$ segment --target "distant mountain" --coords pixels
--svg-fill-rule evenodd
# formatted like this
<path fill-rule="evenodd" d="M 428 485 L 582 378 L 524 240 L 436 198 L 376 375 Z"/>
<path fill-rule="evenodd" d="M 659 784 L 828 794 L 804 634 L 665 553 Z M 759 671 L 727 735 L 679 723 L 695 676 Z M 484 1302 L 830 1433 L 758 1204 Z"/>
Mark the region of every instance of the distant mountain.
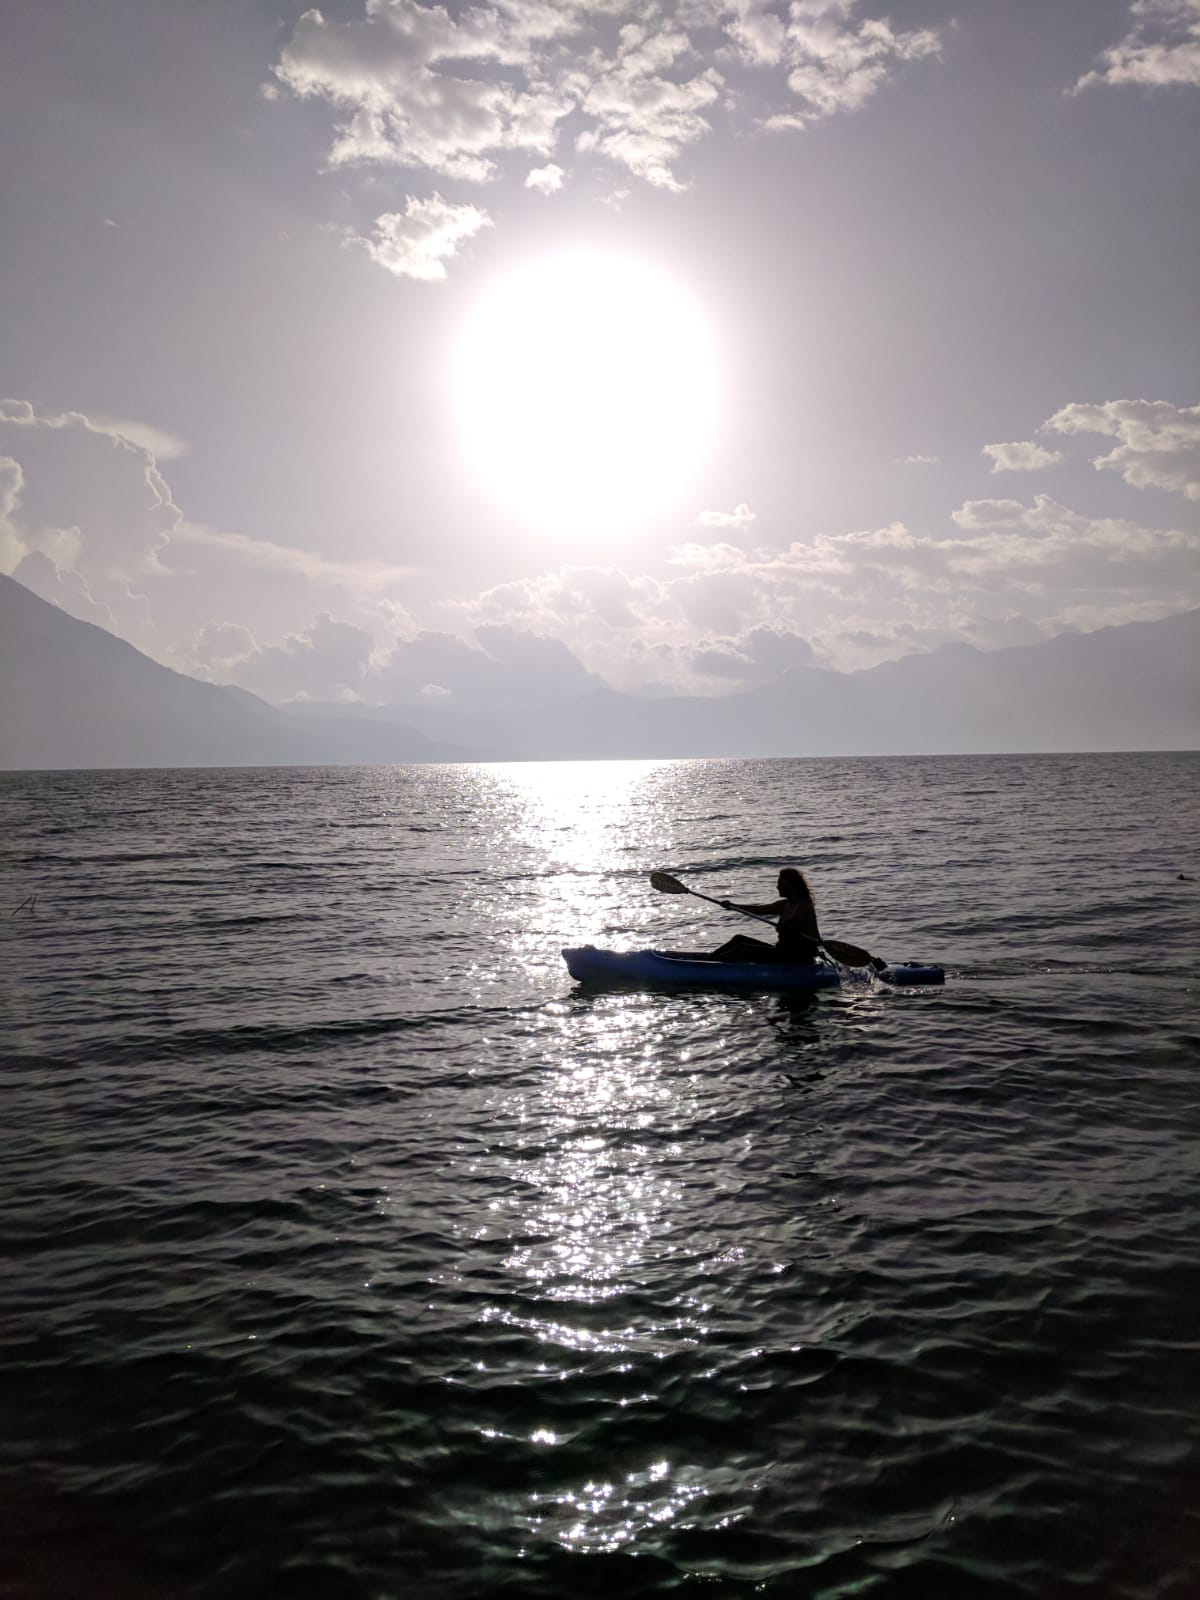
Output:
<path fill-rule="evenodd" d="M 0 768 L 383 764 L 410 761 L 632 757 L 897 754 L 1200 748 L 1200 610 L 989 653 L 958 644 L 851 674 L 800 667 L 765 685 L 729 696 L 642 700 L 604 688 L 550 708 L 466 716 L 423 707 L 305 706 L 279 709 L 240 689 L 210 685 L 163 667 L 106 631 L 78 620 L 0 575 Z"/>
<path fill-rule="evenodd" d="M 392 724 L 323 719 L 301 721 L 240 689 L 211 685 L 165 668 L 107 631 L 74 618 L 4 575 L 0 575 L 0 769 L 253 765 L 319 765 L 454 760 L 460 753 L 440 746 L 413 729 Z"/>
<path fill-rule="evenodd" d="M 959 643 L 850 674 L 802 666 L 761 687 L 719 698 L 691 696 L 647 701 L 605 688 L 533 714 L 514 711 L 469 716 L 421 706 L 357 708 L 354 715 L 403 716 L 427 734 L 452 741 L 477 759 L 966 753 L 1078 750 L 1190 749 L 1200 746 L 1200 610 L 1158 620 L 1060 636 L 1034 645 L 986 652 Z M 323 706 L 320 715 L 337 715 L 337 707 Z"/>

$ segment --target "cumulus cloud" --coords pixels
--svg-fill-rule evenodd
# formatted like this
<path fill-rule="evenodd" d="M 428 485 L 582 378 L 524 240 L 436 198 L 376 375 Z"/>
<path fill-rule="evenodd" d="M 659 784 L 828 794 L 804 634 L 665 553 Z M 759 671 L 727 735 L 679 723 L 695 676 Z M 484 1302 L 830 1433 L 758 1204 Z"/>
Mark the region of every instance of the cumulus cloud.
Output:
<path fill-rule="evenodd" d="M 530 170 L 525 179 L 525 187 L 536 190 L 547 195 L 562 189 L 565 176 L 564 169 L 552 162 L 544 166 Z"/>
<path fill-rule="evenodd" d="M 1123 38 L 1100 54 L 1098 66 L 1081 77 L 1074 86 L 1075 93 L 1094 86 L 1136 84 L 1154 88 L 1176 85 L 1200 85 L 1200 0 L 1133 0 L 1130 10 L 1131 26 Z"/>
<path fill-rule="evenodd" d="M 744 502 L 737 505 L 732 513 L 712 510 L 702 511 L 698 518 L 699 525 L 723 529 L 733 529 L 740 532 L 749 528 L 756 521 L 756 513 Z"/>
<path fill-rule="evenodd" d="M 1102 434 L 1119 440 L 1114 450 L 1093 460 L 1095 468 L 1119 471 L 1126 482 L 1137 488 L 1153 487 L 1180 493 L 1192 500 L 1200 499 L 1200 406 L 1180 409 L 1167 402 L 1120 400 L 1096 404 L 1071 403 L 1053 415 L 1044 426 L 1063 435 Z"/>
<path fill-rule="evenodd" d="M 251 630 L 242 625 L 226 622 L 209 621 L 199 630 L 189 650 L 185 653 L 189 669 L 207 677 L 222 676 L 232 664 L 243 658 L 248 657 L 258 648 Z"/>
<path fill-rule="evenodd" d="M 984 445 L 981 453 L 992 457 L 993 464 L 990 470 L 993 474 L 1005 471 L 1033 471 L 1060 463 L 1064 458 L 1062 452 L 1050 451 L 1031 441 L 1017 441 Z"/>
<path fill-rule="evenodd" d="M 132 425 L 98 419 L 78 411 L 39 413 L 28 400 L 4 399 L 0 401 L 0 437 L 19 441 L 26 470 L 26 517 L 40 530 L 72 529 L 78 536 L 84 512 L 87 548 L 123 574 L 161 570 L 159 556 L 182 517 L 151 446 L 123 430 Z M 120 505 L 120 514 L 104 514 L 99 508 Z M 29 472 L 28 460 L 37 459 L 40 471 Z"/>
<path fill-rule="evenodd" d="M 176 459 L 188 454 L 189 446 L 186 441 L 164 428 L 142 421 L 112 417 L 104 413 L 93 412 L 89 415 L 91 423 L 102 431 L 141 447 L 159 461 Z"/>
<path fill-rule="evenodd" d="M 145 641 L 152 624 L 145 584 L 168 574 L 162 558 L 182 516 L 152 449 L 128 433 L 129 425 L 72 411 L 41 413 L 27 400 L 0 400 L 0 445 L 10 450 L 5 514 L 0 519 L 0 555 L 14 575 L 73 614 Z"/>
<path fill-rule="evenodd" d="M 874 95 L 898 64 L 937 55 L 941 45 L 936 31 L 924 29 L 897 32 L 886 17 L 854 20 L 855 0 L 792 0 L 782 54 L 788 67 L 787 85 L 799 103 L 795 108 L 769 116 L 765 125 L 770 128 L 801 128 L 839 113 L 856 112 Z"/>
<path fill-rule="evenodd" d="M 26 552 L 11 575 L 25 587 L 80 620 L 94 624 L 114 633 L 118 631 L 115 617 L 110 607 L 94 597 L 83 577 L 75 571 L 61 568 L 50 556 L 39 550 Z"/>
<path fill-rule="evenodd" d="M 615 630 L 636 628 L 652 609 L 658 586 L 651 578 L 630 579 L 621 569 L 568 565 L 552 572 L 495 586 L 459 607 L 474 621 L 481 623 L 500 620 L 516 622 L 526 626 L 575 629 L 595 621 Z"/>
<path fill-rule="evenodd" d="M 24 477 L 20 464 L 12 457 L 0 456 L 0 572 L 10 574 L 26 552 L 26 545 L 16 523 L 16 515 L 20 506 Z"/>
<path fill-rule="evenodd" d="M 388 162 L 468 181 L 485 181 L 495 175 L 495 156 L 508 150 L 551 154 L 558 124 L 571 108 L 572 98 L 551 86 L 538 69 L 543 52 L 576 24 L 577 7 L 515 3 L 461 8 L 454 16 L 444 7 L 418 4 L 413 0 L 368 0 L 364 15 L 332 24 L 315 8 L 302 14 L 274 71 L 279 81 L 298 96 L 323 98 L 340 113 L 328 162 L 334 167 L 356 162 Z"/>
<path fill-rule="evenodd" d="M 344 243 L 362 247 L 376 263 L 395 275 L 426 281 L 437 281 L 446 279 L 446 262 L 457 253 L 461 245 L 492 222 L 486 210 L 469 204 L 451 204 L 436 193 L 426 200 L 408 195 L 403 213 L 386 213 L 376 218 L 370 238 L 348 231 Z"/>
<path fill-rule="evenodd" d="M 446 631 L 422 630 L 379 647 L 369 630 L 321 611 L 308 627 L 267 644 L 257 642 L 249 629 L 227 622 L 209 622 L 199 630 L 187 652 L 188 668 L 211 680 L 235 683 L 275 701 L 357 699 L 376 704 L 419 704 L 433 701 L 473 711 L 548 704 L 580 694 L 599 683 L 563 641 L 504 623 L 480 624 L 470 639 Z"/>
<path fill-rule="evenodd" d="M 273 70 L 277 83 L 299 97 L 322 100 L 335 118 L 328 165 L 387 163 L 475 184 L 496 179 L 505 160 L 538 156 L 542 162 L 524 180 L 529 187 L 552 193 L 566 178 L 554 157 L 569 118 L 577 152 L 595 156 L 655 187 L 676 191 L 688 185 L 677 169 L 686 151 L 709 132 L 715 108 L 734 113 L 741 102 L 717 64 L 731 65 L 751 79 L 770 107 L 760 125 L 800 128 L 829 115 L 858 110 L 901 64 L 936 54 L 939 38 L 929 29 L 897 31 L 886 18 L 859 17 L 860 0 L 793 0 L 785 15 L 763 0 L 604 0 L 504 0 L 450 7 L 408 0 L 366 0 L 360 13 L 332 22 L 314 8 L 301 15 Z M 386 240 L 363 240 L 389 268 L 393 255 Z"/>
<path fill-rule="evenodd" d="M 320 612 L 305 631 L 286 635 L 280 644 L 256 645 L 240 656 L 213 656 L 213 650 L 223 649 L 249 633 L 246 629 L 231 634 L 229 624 L 208 624 L 196 640 L 197 653 L 209 651 L 209 665 L 223 669 L 221 675 L 272 700 L 291 698 L 333 699 L 358 692 L 375 644 L 370 633 L 354 624 L 336 619 L 328 612 Z"/>
<path fill-rule="evenodd" d="M 673 171 L 683 150 L 710 130 L 704 113 L 720 96 L 723 79 L 711 66 L 679 81 L 668 75 L 692 50 L 686 33 L 667 27 L 656 33 L 631 23 L 622 29 L 617 57 L 598 72 L 582 99 L 582 111 L 595 124 L 576 137 L 576 149 L 583 153 L 596 151 L 652 186 L 674 190 L 686 188 Z"/>
<path fill-rule="evenodd" d="M 812 665 L 814 660 L 813 646 L 808 640 L 790 630 L 759 626 L 734 637 L 703 641 L 690 649 L 690 666 L 699 675 L 739 681 L 743 683 L 768 681 L 795 667 Z"/>

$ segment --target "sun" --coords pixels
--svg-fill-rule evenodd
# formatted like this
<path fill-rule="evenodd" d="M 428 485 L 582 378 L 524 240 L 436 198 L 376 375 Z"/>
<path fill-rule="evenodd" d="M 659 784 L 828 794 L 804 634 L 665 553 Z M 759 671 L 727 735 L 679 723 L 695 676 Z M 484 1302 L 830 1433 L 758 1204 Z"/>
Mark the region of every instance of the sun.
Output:
<path fill-rule="evenodd" d="M 713 337 L 698 303 L 672 278 L 631 257 L 573 252 L 530 262 L 507 275 L 478 301 L 462 330 L 454 368 L 455 401 L 466 455 L 487 486 L 521 516 L 538 525 L 566 533 L 594 533 L 626 527 L 650 518 L 678 496 L 695 473 L 713 433 L 716 408 L 716 367 Z"/>

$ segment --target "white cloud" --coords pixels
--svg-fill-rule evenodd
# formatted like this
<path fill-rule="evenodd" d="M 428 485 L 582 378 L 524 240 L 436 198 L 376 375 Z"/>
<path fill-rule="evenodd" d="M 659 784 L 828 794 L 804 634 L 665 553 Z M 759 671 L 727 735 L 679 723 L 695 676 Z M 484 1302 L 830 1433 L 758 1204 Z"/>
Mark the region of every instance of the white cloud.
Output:
<path fill-rule="evenodd" d="M 95 427 L 116 437 L 138 446 L 150 453 L 158 461 L 177 459 L 187 454 L 190 447 L 186 441 L 165 429 L 146 422 L 111 417 L 106 414 L 93 412 L 89 419 Z"/>
<path fill-rule="evenodd" d="M 736 681 L 743 683 L 768 681 L 795 667 L 812 665 L 814 661 L 813 647 L 809 640 L 789 630 L 759 625 L 733 637 L 705 640 L 690 649 L 689 664 L 694 672 L 703 676 Z"/>
<path fill-rule="evenodd" d="M 0 400 L 0 441 L 14 453 L 5 459 L 19 463 L 20 480 L 8 500 L 3 542 L 6 560 L 21 579 L 77 616 L 111 626 L 146 643 L 146 630 L 152 628 L 149 601 L 140 588 L 152 579 L 168 575 L 162 559 L 182 516 L 152 449 L 123 431 L 128 426 L 72 411 L 42 414 L 27 400 Z"/>
<path fill-rule="evenodd" d="M 563 186 L 565 175 L 563 168 L 553 163 L 533 169 L 527 174 L 524 186 L 547 195 L 559 191 Z"/>
<path fill-rule="evenodd" d="M 859 109 L 901 63 L 936 54 L 939 40 L 931 30 L 896 31 L 885 17 L 858 19 L 859 0 L 794 0 L 785 16 L 766 0 L 500 0 L 451 8 L 408 0 L 366 0 L 361 13 L 332 23 L 314 8 L 301 15 L 274 69 L 277 82 L 297 96 L 324 100 L 335 116 L 329 166 L 385 162 L 467 182 L 489 182 L 500 175 L 506 158 L 536 154 L 544 160 L 523 181 L 548 193 L 566 177 L 553 158 L 568 122 L 577 152 L 596 155 L 660 189 L 686 188 L 677 168 L 684 153 L 711 130 L 710 114 L 721 100 L 732 111 L 740 103 L 714 62 L 731 63 L 761 88 L 769 108 L 766 126 L 804 126 L 825 116 Z"/>
<path fill-rule="evenodd" d="M 244 655 L 218 656 L 212 653 L 249 636 L 244 628 L 231 633 L 229 624 L 207 624 L 197 637 L 195 654 L 208 653 L 208 665 L 218 669 L 220 676 L 277 701 L 298 696 L 314 699 L 335 699 L 358 690 L 375 645 L 371 633 L 349 622 L 335 619 L 329 612 L 321 612 L 304 632 L 287 635 L 279 645 L 253 645 Z"/>
<path fill-rule="evenodd" d="M 938 464 L 939 458 L 935 455 L 915 453 L 902 458 L 895 458 L 895 464 L 924 466 Z"/>
<path fill-rule="evenodd" d="M 53 474 L 41 484 L 30 482 L 36 492 L 53 491 L 56 507 L 69 495 L 86 503 L 88 494 L 97 492 L 97 480 L 141 482 L 136 514 L 89 519 L 89 544 L 104 543 L 107 554 L 120 560 L 122 572 L 159 570 L 159 553 L 182 518 L 151 445 L 123 429 L 158 431 L 147 425 L 108 421 L 76 411 L 40 414 L 29 401 L 0 398 L 0 435 L 4 429 L 27 430 L 37 442 L 66 446 L 74 435 L 70 463 L 63 460 L 61 447 Z M 65 519 L 41 509 L 36 520 L 43 525 L 63 526 Z M 134 479 L 123 470 L 131 457 L 136 466 Z M 81 441 L 96 446 L 88 453 L 78 448 Z"/>
<path fill-rule="evenodd" d="M 788 86 L 800 106 L 767 118 L 767 128 L 798 128 L 840 113 L 858 111 L 879 88 L 900 63 L 938 55 L 941 41 L 933 29 L 896 32 L 887 18 L 868 18 L 855 23 L 856 0 L 792 0 L 784 45 L 784 59 L 788 66 Z"/>
<path fill-rule="evenodd" d="M 102 627 L 114 633 L 118 631 L 116 619 L 110 607 L 94 597 L 85 580 L 78 572 L 62 568 L 48 555 L 40 550 L 32 550 L 25 554 L 11 574 L 15 579 L 36 594 L 79 619 Z"/>
<path fill-rule="evenodd" d="M 474 642 L 453 634 L 428 629 L 394 643 L 391 649 L 378 655 L 364 684 L 366 697 L 374 701 L 409 703 L 432 698 L 471 709 L 545 705 L 574 697 L 597 683 L 564 641 L 505 624 L 481 624 L 475 630 Z"/>
<path fill-rule="evenodd" d="M 1184 494 L 1190 500 L 1200 500 L 1200 406 L 1180 409 L 1167 402 L 1122 400 L 1093 404 L 1073 403 L 1059 410 L 1044 426 L 1059 433 L 1071 435 L 1094 433 L 1116 438 L 1119 444 L 1109 453 L 1093 460 L 1095 468 L 1119 471 L 1127 483 L 1138 488 L 1153 487 Z"/>
<path fill-rule="evenodd" d="M 703 114 L 719 97 L 723 79 L 713 67 L 708 67 L 681 81 L 667 75 L 692 51 L 687 34 L 668 28 L 656 34 L 631 25 L 623 29 L 616 59 L 605 64 L 583 96 L 582 111 L 595 124 L 576 139 L 576 148 L 582 152 L 597 151 L 650 185 L 677 191 L 687 186 L 676 177 L 674 168 L 683 150 L 709 131 L 710 125 Z"/>
<path fill-rule="evenodd" d="M 1098 67 L 1082 76 L 1074 86 L 1074 93 L 1098 85 L 1136 84 L 1151 87 L 1175 85 L 1200 85 L 1200 0 L 1133 0 L 1130 10 L 1131 27 L 1125 37 L 1101 53 Z"/>
<path fill-rule="evenodd" d="M 227 622 L 209 621 L 199 630 L 191 646 L 184 654 L 189 670 L 205 677 L 220 676 L 235 662 L 252 654 L 258 647 L 251 631 L 243 625 Z"/>
<path fill-rule="evenodd" d="M 238 566 L 297 575 L 317 586 L 334 586 L 368 598 L 412 576 L 413 569 L 371 561 L 346 562 L 325 557 L 315 552 L 235 533 L 216 530 L 190 520 L 183 520 L 174 532 L 173 541 L 181 546 L 191 546 L 230 558 Z M 393 601 L 393 611 L 400 610 Z"/>
<path fill-rule="evenodd" d="M 345 240 L 346 244 L 362 246 L 375 262 L 394 274 L 424 281 L 445 280 L 446 262 L 456 254 L 462 244 L 491 223 L 491 217 L 482 209 L 468 204 L 456 205 L 445 201 L 436 193 L 428 199 L 407 196 L 404 213 L 387 213 L 376 218 L 371 239 L 349 231 Z"/>
<path fill-rule="evenodd" d="M 708 527 L 725 528 L 743 531 L 749 528 L 756 520 L 756 513 L 744 502 L 737 505 L 731 513 L 710 510 L 702 511 L 697 519 L 700 525 Z"/>
<path fill-rule="evenodd" d="M 992 457 L 993 464 L 990 470 L 993 474 L 1004 471 L 1033 471 L 1060 463 L 1064 458 L 1061 452 L 1047 450 L 1032 441 L 1016 441 L 984 445 L 981 453 Z"/>
<path fill-rule="evenodd" d="M 634 629 L 653 610 L 659 585 L 649 577 L 634 581 L 619 569 L 567 565 L 554 572 L 495 586 L 468 602 L 460 603 L 458 608 L 475 622 L 502 621 L 550 631 L 560 628 L 576 631 L 596 622 L 610 629 Z"/>
<path fill-rule="evenodd" d="M 495 174 L 495 155 L 511 150 L 551 154 L 558 123 L 571 107 L 571 100 L 550 87 L 538 74 L 538 52 L 571 27 L 576 8 L 511 4 L 464 7 L 453 17 L 444 7 L 420 5 L 411 0 L 369 0 L 363 17 L 331 24 L 314 8 L 301 16 L 275 70 L 278 80 L 299 96 L 324 98 L 341 114 L 329 160 L 332 167 L 362 161 L 390 162 L 469 181 L 485 181 Z"/>
<path fill-rule="evenodd" d="M 16 516 L 20 507 L 25 478 L 20 464 L 12 457 L 0 455 L 0 571 L 9 575 L 28 549 L 16 523 Z"/>

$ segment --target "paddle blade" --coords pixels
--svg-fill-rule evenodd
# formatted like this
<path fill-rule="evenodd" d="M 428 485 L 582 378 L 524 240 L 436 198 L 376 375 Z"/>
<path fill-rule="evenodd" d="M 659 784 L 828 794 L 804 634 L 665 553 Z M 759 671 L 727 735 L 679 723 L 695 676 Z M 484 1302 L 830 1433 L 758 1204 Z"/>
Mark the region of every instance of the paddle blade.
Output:
<path fill-rule="evenodd" d="M 872 966 L 878 970 L 886 964 L 861 947 L 836 940 L 822 940 L 825 948 L 835 961 L 850 967 Z"/>
<path fill-rule="evenodd" d="M 663 871 L 655 871 L 650 874 L 650 884 L 657 892 L 672 894 L 686 894 L 690 892 L 678 879 Z"/>

